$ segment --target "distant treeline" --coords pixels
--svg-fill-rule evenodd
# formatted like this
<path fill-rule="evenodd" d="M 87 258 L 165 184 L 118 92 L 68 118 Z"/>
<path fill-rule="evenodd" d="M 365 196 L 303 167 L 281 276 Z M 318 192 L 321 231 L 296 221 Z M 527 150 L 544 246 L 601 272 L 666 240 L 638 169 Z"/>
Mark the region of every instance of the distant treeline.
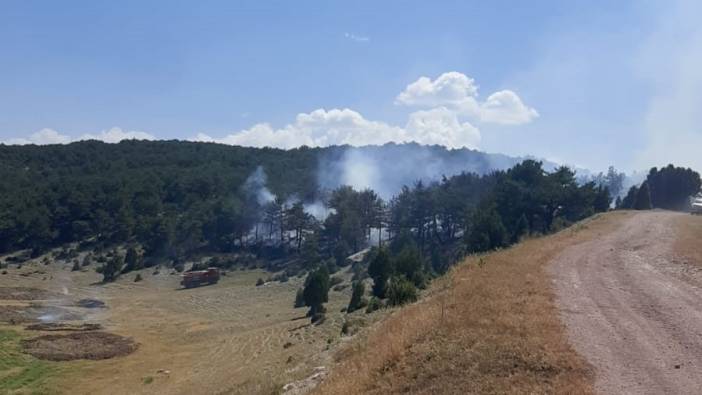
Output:
<path fill-rule="evenodd" d="M 631 187 L 623 199 L 617 199 L 616 206 L 623 209 L 633 209 L 642 210 L 656 208 L 681 211 L 689 209 L 690 203 L 690 197 L 699 192 L 702 184 L 699 173 L 688 168 L 676 167 L 671 164 L 660 169 L 654 167 L 650 171 L 645 181 L 640 185 Z"/>
<path fill-rule="evenodd" d="M 427 184 L 421 181 L 405 187 L 392 199 L 384 201 L 372 190 L 357 191 L 345 185 L 330 191 L 319 190 L 317 176 L 319 158 L 330 149 L 305 147 L 287 151 L 180 142 L 146 142 L 126 141 L 119 144 L 107 144 L 93 141 L 60 146 L 0 147 L 0 253 L 29 247 L 35 255 L 66 242 L 87 241 L 105 246 L 124 244 L 135 245 L 143 256 L 177 260 L 202 252 L 264 251 L 277 248 L 279 254 L 304 254 L 337 260 L 368 245 L 387 239 L 410 241 L 428 270 L 443 271 L 458 255 L 510 245 L 524 235 L 546 233 L 608 208 L 611 200 L 607 188 L 592 182 L 579 185 L 572 170 L 563 167 L 547 173 L 540 162 L 527 160 L 508 170 L 486 174 L 464 173 Z M 243 187 L 259 166 L 266 170 L 266 187 L 274 198 L 261 200 L 260 194 Z M 330 214 L 324 220 L 313 217 L 304 207 L 307 202 L 321 202 Z"/>
<path fill-rule="evenodd" d="M 319 187 L 322 177 L 325 188 L 338 187 L 349 147 L 302 148 L 289 150 L 241 147 L 217 144 L 176 141 L 124 141 L 118 144 L 108 144 L 96 141 L 86 141 L 65 145 L 33 146 L 0 146 L 0 252 L 29 248 L 38 252 L 68 242 L 93 238 L 108 243 L 139 242 L 148 254 L 178 255 L 203 246 L 223 250 L 238 244 L 263 213 L 251 201 L 250 191 L 242 189 L 245 181 L 258 167 L 264 168 L 267 178 L 265 187 L 284 205 L 289 206 L 292 201 L 307 202 L 318 201 L 329 194 Z M 461 162 L 467 169 L 483 174 L 495 165 L 507 167 L 516 159 L 468 150 L 448 150 L 442 147 L 411 144 L 388 144 L 380 147 L 353 148 L 354 156 L 371 158 L 385 173 L 398 173 L 399 179 L 408 179 L 414 173 L 410 168 L 399 178 L 402 168 L 383 169 L 387 163 L 377 158 L 402 157 L 420 157 L 427 161 L 443 163 L 441 169 L 455 172 Z"/>

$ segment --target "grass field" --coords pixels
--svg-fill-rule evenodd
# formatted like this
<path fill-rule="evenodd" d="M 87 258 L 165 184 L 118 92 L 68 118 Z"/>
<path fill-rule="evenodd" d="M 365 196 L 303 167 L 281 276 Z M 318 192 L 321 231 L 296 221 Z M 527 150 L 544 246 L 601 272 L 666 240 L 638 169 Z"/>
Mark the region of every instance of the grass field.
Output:
<path fill-rule="evenodd" d="M 41 264 L 29 263 L 20 268 L 10 267 L 7 274 L 0 276 L 0 287 L 23 287 L 50 291 L 51 301 L 0 300 L 0 305 L 16 306 L 22 304 L 49 303 L 66 306 L 82 298 L 93 298 L 106 302 L 106 309 L 70 309 L 80 314 L 84 322 L 100 323 L 107 332 L 131 338 L 139 344 L 137 350 L 129 355 L 98 361 L 70 361 L 56 363 L 41 361 L 21 353 L 18 347 L 20 338 L 34 337 L 45 333 L 25 330 L 24 325 L 6 326 L 2 333 L 3 349 L 0 378 L 1 393 L 43 393 L 50 389 L 56 393 L 85 394 L 160 394 L 276 393 L 287 383 L 305 378 L 318 366 L 329 364 L 333 350 L 343 342 L 341 331 L 345 315 L 339 311 L 349 303 L 350 288 L 330 292 L 327 320 L 320 326 L 310 326 L 305 308 L 292 308 L 296 291 L 304 279 L 295 277 L 284 283 L 272 282 L 256 287 L 256 279 L 270 277 L 270 273 L 259 270 L 236 270 L 228 272 L 218 284 L 185 290 L 179 286 L 180 277 L 166 268 L 153 275 L 153 269 L 141 271 L 144 281 L 133 283 L 134 272 L 109 285 L 96 284 L 101 277 L 91 268 L 82 272 L 72 272 L 68 263 Z M 351 273 L 337 273 L 349 284 Z"/>
<path fill-rule="evenodd" d="M 53 378 L 57 377 L 61 371 L 59 364 L 52 362 L 39 360 L 21 352 L 20 340 L 24 337 L 17 332 L 9 329 L 0 329 L 0 394 L 49 394 L 53 392 L 47 384 Z"/>

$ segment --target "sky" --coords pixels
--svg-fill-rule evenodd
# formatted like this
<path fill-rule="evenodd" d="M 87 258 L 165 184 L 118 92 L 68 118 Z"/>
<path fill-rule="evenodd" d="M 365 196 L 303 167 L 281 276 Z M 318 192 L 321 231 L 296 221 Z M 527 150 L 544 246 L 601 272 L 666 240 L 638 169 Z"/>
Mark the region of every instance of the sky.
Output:
<path fill-rule="evenodd" d="M 597 171 L 612 165 L 627 172 L 672 163 L 702 170 L 702 28 L 702 2 L 685 0 L 661 1 L 352 1 L 122 1 L 118 2 L 2 0 L 0 4 L 0 142 L 7 144 L 52 144 L 93 138 L 115 143 L 123 138 L 210 141 L 242 145 L 279 147 L 376 144 L 410 141 L 518 155 L 530 155 Z"/>

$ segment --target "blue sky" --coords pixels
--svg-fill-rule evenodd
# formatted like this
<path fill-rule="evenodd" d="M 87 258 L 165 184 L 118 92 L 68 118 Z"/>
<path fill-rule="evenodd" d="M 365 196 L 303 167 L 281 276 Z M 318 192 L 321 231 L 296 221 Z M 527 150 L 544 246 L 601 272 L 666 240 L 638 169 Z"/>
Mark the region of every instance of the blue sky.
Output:
<path fill-rule="evenodd" d="M 215 1 L 193 2 L 159 1 L 5 1 L 0 4 L 0 140 L 8 143 L 63 142 L 83 138 L 100 138 L 110 141 L 124 137 L 210 140 L 237 144 L 291 146 L 298 144 L 381 143 L 386 140 L 413 140 L 518 155 L 530 154 L 599 170 L 611 164 L 627 170 L 674 162 L 702 169 L 702 154 L 689 146 L 702 143 L 699 111 L 702 97 L 702 33 L 695 20 L 701 8 L 693 1 L 530 1 L 359 1 L 349 2 L 295 1 Z"/>

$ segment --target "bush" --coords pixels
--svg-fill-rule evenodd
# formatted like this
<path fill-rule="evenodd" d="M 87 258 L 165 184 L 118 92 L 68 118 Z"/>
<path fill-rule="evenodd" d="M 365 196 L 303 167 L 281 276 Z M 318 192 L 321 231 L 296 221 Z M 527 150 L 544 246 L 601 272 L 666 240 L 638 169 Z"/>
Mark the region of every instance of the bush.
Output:
<path fill-rule="evenodd" d="M 365 292 L 365 287 L 363 283 L 359 281 L 354 283 L 353 288 L 351 299 L 348 306 L 347 311 L 349 313 L 359 309 L 361 306 L 362 299 Z"/>
<path fill-rule="evenodd" d="M 288 274 L 284 272 L 274 276 L 272 279 L 274 281 L 278 281 L 282 283 L 288 282 L 289 280 Z"/>
<path fill-rule="evenodd" d="M 638 191 L 634 205 L 634 209 L 639 210 L 648 210 L 652 209 L 650 189 L 647 181 L 644 181 Z"/>
<path fill-rule="evenodd" d="M 389 255 L 385 249 L 381 249 L 377 251 L 368 268 L 368 273 L 373 279 L 373 285 L 372 290 L 374 295 L 380 298 L 385 298 L 387 286 L 387 281 L 392 273 L 393 269 Z"/>
<path fill-rule="evenodd" d="M 330 287 L 330 281 L 329 274 L 325 266 L 321 266 L 320 268 L 310 274 L 306 280 L 306 284 L 303 291 L 303 294 L 305 305 L 310 307 L 310 315 L 314 318 L 319 313 L 324 311 L 323 304 L 328 301 L 328 294 Z"/>
<path fill-rule="evenodd" d="M 381 300 L 374 296 L 369 300 L 366 309 L 365 313 L 371 313 L 383 307 Z"/>
<path fill-rule="evenodd" d="M 139 282 L 143 280 L 142 276 L 140 275 L 142 274 L 137 273 L 135 277 L 134 282 Z"/>
<path fill-rule="evenodd" d="M 397 306 L 416 301 L 418 297 L 417 290 L 414 284 L 405 278 L 406 277 L 395 276 L 390 281 L 387 292 L 388 299 L 388 303 L 393 306 Z"/>
<path fill-rule="evenodd" d="M 116 253 L 113 253 L 111 258 L 101 267 L 101 271 L 95 270 L 103 275 L 103 282 L 111 282 L 115 280 L 119 275 L 122 269 L 124 262 L 123 257 Z"/>
<path fill-rule="evenodd" d="M 71 271 L 79 271 L 81 268 L 79 261 L 77 259 L 73 261 L 73 265 Z"/>
<path fill-rule="evenodd" d="M 82 266 L 89 266 L 92 262 L 92 258 L 91 254 L 86 254 L 82 262 Z"/>
<path fill-rule="evenodd" d="M 261 286 L 265 284 L 265 282 L 262 278 L 258 278 L 256 282 L 256 286 Z"/>

